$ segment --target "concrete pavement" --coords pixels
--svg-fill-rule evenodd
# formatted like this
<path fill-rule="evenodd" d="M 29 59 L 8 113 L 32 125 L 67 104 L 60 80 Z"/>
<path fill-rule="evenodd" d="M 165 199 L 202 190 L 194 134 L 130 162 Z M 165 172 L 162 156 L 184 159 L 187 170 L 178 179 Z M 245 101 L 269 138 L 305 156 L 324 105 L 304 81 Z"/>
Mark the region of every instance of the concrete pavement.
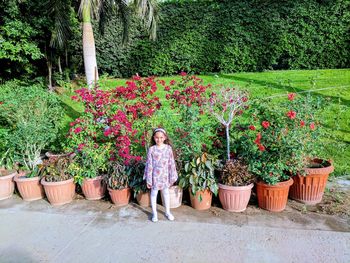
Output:
<path fill-rule="evenodd" d="M 159 262 L 350 262 L 350 224 L 349 219 L 314 213 L 301 213 L 288 206 L 284 212 L 278 213 L 267 212 L 252 206 L 242 213 L 231 213 L 215 206 L 207 211 L 197 211 L 186 205 L 172 210 L 176 221 L 167 221 L 163 214 L 164 208 L 159 204 L 159 223 L 150 222 L 151 209 L 141 207 L 134 203 L 119 208 L 106 201 L 89 201 L 77 198 L 73 203 L 58 207 L 53 207 L 45 200 L 25 202 L 15 195 L 11 198 L 0 202 L 0 262 Z"/>

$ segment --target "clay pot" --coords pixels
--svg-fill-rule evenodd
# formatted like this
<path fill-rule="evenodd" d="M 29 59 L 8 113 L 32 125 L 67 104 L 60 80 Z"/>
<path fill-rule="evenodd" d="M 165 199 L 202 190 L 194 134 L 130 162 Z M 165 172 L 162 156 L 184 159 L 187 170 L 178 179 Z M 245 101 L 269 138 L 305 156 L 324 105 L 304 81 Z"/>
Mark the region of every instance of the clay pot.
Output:
<path fill-rule="evenodd" d="M 190 199 L 192 207 L 197 210 L 205 210 L 210 208 L 211 207 L 212 199 L 212 192 L 208 189 L 201 191 L 196 192 L 196 195 L 193 195 L 191 189 L 192 188 L 189 188 L 190 194 Z"/>
<path fill-rule="evenodd" d="M 109 194 L 113 203 L 118 206 L 124 206 L 128 204 L 130 199 L 131 193 L 130 188 L 126 188 L 121 190 L 116 190 L 108 188 Z"/>
<path fill-rule="evenodd" d="M 251 190 L 255 184 L 251 183 L 250 185 L 244 186 L 229 186 L 221 184 L 218 184 L 219 188 L 219 199 L 224 209 L 231 212 L 241 212 L 245 210 L 246 210 L 251 194 Z"/>
<path fill-rule="evenodd" d="M 293 184 L 293 179 L 290 178 L 289 180 L 284 182 L 280 182 L 275 185 L 270 185 L 263 182 L 257 182 L 257 192 L 258 204 L 260 208 L 273 212 L 279 212 L 284 210 L 286 206 L 288 198 L 288 194 L 290 186 Z"/>
<path fill-rule="evenodd" d="M 95 178 L 86 178 L 84 179 L 82 184 L 81 187 L 84 195 L 87 200 L 97 200 L 102 199 L 105 195 L 106 189 L 106 185 L 104 181 L 102 176 L 99 176 Z"/>
<path fill-rule="evenodd" d="M 170 204 L 170 208 L 176 208 L 181 206 L 182 202 L 183 193 L 183 189 L 181 187 L 177 186 L 173 186 L 169 187 L 169 194 Z M 164 204 L 163 195 L 161 195 L 162 204 Z"/>
<path fill-rule="evenodd" d="M 51 205 L 56 206 L 66 204 L 72 202 L 73 199 L 75 195 L 75 186 L 74 179 L 72 178 L 64 181 L 56 182 L 46 182 L 44 177 L 41 181 L 41 182 L 44 187 L 45 192 L 48 199 Z"/>
<path fill-rule="evenodd" d="M 329 166 L 320 168 L 305 168 L 306 176 L 297 175 L 293 177 L 294 182 L 290 189 L 289 195 L 291 199 L 293 199 L 308 205 L 314 205 L 321 202 L 324 192 L 329 174 L 335 170 L 333 166 L 329 161 Z M 322 159 L 314 159 L 312 162 L 320 164 L 322 163 Z"/>
<path fill-rule="evenodd" d="M 150 207 L 151 204 L 150 199 L 150 192 L 141 192 L 137 194 L 136 199 L 139 205 L 143 207 Z"/>
<path fill-rule="evenodd" d="M 17 174 L 18 173 L 14 170 L 3 170 L 5 169 L 1 170 L 0 181 L 0 200 L 3 200 L 9 198 L 13 195 L 14 189 L 14 183 L 13 179 Z"/>
<path fill-rule="evenodd" d="M 40 183 L 40 178 L 38 177 L 26 178 L 26 172 L 25 174 L 21 176 L 19 175 L 14 178 L 15 183 L 16 181 L 17 188 L 21 196 L 24 201 L 33 201 L 42 199 L 44 196 L 44 189 L 42 185 Z"/>

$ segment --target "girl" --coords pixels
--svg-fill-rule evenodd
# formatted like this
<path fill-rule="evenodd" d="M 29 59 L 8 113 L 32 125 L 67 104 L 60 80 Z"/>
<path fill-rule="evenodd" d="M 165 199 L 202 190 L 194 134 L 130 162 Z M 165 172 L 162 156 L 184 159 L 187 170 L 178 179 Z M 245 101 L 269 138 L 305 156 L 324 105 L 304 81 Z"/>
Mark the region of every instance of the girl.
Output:
<path fill-rule="evenodd" d="M 174 220 L 174 216 L 170 212 L 170 206 L 169 187 L 178 179 L 178 175 L 176 169 L 175 162 L 172 149 L 166 132 L 163 128 L 156 128 L 153 132 L 151 140 L 151 146 L 148 151 L 144 177 L 147 183 L 147 187 L 151 190 L 151 205 L 153 214 L 152 219 L 153 223 L 158 221 L 156 202 L 157 198 L 158 190 L 161 190 L 164 202 L 165 210 L 165 215 L 170 221 Z"/>

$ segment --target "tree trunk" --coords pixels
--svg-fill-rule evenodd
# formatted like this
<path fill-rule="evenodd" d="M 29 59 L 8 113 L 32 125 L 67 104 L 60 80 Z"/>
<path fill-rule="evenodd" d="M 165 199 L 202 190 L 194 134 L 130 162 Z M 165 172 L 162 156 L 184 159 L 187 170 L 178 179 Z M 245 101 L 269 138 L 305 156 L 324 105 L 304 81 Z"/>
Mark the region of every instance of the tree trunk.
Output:
<path fill-rule="evenodd" d="M 47 58 L 48 77 L 49 82 L 48 87 L 48 89 L 51 91 L 53 91 L 52 80 L 52 64 Z"/>
<path fill-rule="evenodd" d="M 96 57 L 96 52 L 94 39 L 93 30 L 91 22 L 90 10 L 91 6 L 89 5 L 85 5 L 83 11 L 83 52 L 85 72 L 87 83 L 89 89 L 93 87 L 99 78 L 98 75 Z"/>
<path fill-rule="evenodd" d="M 229 162 L 230 158 L 230 148 L 229 133 L 229 125 L 226 125 L 225 128 L 226 128 L 226 132 L 227 146 L 227 159 Z"/>
<path fill-rule="evenodd" d="M 61 60 L 59 55 L 58 57 L 58 62 L 57 60 L 59 71 L 59 73 L 62 75 L 63 74 L 61 64 Z"/>

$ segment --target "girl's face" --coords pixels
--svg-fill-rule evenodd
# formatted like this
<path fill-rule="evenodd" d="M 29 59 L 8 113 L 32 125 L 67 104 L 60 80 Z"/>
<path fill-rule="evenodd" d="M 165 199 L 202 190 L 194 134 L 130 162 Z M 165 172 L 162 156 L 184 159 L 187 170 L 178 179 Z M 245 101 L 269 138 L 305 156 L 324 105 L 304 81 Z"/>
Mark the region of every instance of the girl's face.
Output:
<path fill-rule="evenodd" d="M 165 140 L 166 140 L 166 135 L 164 133 L 160 132 L 156 132 L 153 138 L 154 138 L 154 142 L 155 141 L 157 146 L 159 146 L 163 145 Z"/>

